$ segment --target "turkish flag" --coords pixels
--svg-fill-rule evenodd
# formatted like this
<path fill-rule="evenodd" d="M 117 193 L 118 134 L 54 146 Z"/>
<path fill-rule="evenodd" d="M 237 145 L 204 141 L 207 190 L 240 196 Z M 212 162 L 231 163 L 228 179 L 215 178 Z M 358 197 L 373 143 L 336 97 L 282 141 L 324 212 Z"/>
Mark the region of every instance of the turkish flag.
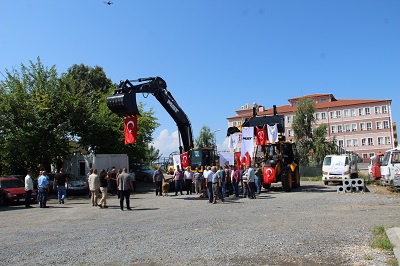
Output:
<path fill-rule="evenodd" d="M 260 130 L 257 126 L 256 129 L 256 145 L 262 146 L 266 144 L 267 140 L 266 127 L 265 124 Z"/>
<path fill-rule="evenodd" d="M 180 154 L 181 163 L 182 167 L 182 169 L 186 169 L 190 164 L 190 162 L 188 157 L 189 155 L 187 151 L 186 153 Z"/>
<path fill-rule="evenodd" d="M 133 117 L 124 118 L 124 138 L 125 144 L 135 143 L 137 140 L 137 116 L 131 116 Z"/>
<path fill-rule="evenodd" d="M 266 184 L 270 184 L 276 182 L 275 177 L 275 169 L 272 167 L 268 166 L 264 166 L 263 169 L 263 183 Z"/>
<path fill-rule="evenodd" d="M 240 152 L 235 152 L 235 155 L 236 163 L 239 171 L 241 168 L 241 162 L 240 158 L 241 156 L 241 152 L 239 151 Z"/>

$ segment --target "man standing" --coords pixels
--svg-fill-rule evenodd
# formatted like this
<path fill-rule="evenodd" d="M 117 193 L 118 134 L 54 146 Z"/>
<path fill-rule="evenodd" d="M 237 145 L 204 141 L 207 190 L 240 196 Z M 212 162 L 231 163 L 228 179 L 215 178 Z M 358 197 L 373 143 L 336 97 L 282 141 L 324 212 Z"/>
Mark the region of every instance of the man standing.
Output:
<path fill-rule="evenodd" d="M 120 207 L 122 211 L 123 209 L 123 205 L 124 197 L 126 200 L 126 204 L 127 210 L 132 210 L 130 207 L 130 198 L 129 200 L 131 190 L 133 189 L 132 181 L 128 173 L 126 168 L 122 168 L 122 173 L 118 175 L 117 180 L 116 179 L 118 189 L 120 192 Z"/>
<path fill-rule="evenodd" d="M 191 172 L 190 166 L 188 166 L 184 174 L 184 178 L 185 186 L 187 193 L 187 195 L 192 194 L 192 185 L 194 176 L 192 170 Z"/>
<path fill-rule="evenodd" d="M 202 190 L 203 176 L 201 172 L 200 173 L 198 167 L 196 167 L 195 170 L 194 174 L 194 178 L 195 190 L 196 194 L 200 194 Z"/>
<path fill-rule="evenodd" d="M 38 192 L 39 198 L 38 196 L 39 202 L 39 207 L 42 208 L 49 208 L 46 205 L 48 193 L 48 188 L 49 182 L 46 173 L 46 171 L 42 171 L 42 173 L 38 179 Z"/>
<path fill-rule="evenodd" d="M 133 170 L 134 169 L 130 169 L 129 175 L 130 175 L 132 182 L 133 188 L 133 192 L 136 192 L 136 176 Z"/>
<path fill-rule="evenodd" d="M 255 182 L 255 178 L 254 169 L 249 165 L 246 166 L 248 173 L 248 179 L 249 197 L 251 199 L 256 199 L 256 195 L 255 191 L 256 189 Z"/>
<path fill-rule="evenodd" d="M 100 191 L 102 194 L 102 196 L 100 201 L 97 205 L 101 208 L 108 208 L 106 200 L 107 196 L 108 184 L 108 174 L 106 170 L 104 169 L 103 168 L 99 175 L 100 185 Z"/>
<path fill-rule="evenodd" d="M 153 182 L 155 183 L 156 187 L 156 196 L 158 196 L 158 192 L 161 197 L 162 195 L 162 182 L 165 181 L 164 175 L 163 174 L 161 170 L 161 166 L 158 166 L 157 170 L 154 172 L 153 177 Z"/>
<path fill-rule="evenodd" d="M 214 173 L 211 171 L 211 167 L 209 166 L 208 165 L 207 170 L 204 171 L 204 175 L 205 181 L 206 186 L 209 200 L 209 203 L 213 203 L 213 198 L 212 181 L 212 177 Z"/>
<path fill-rule="evenodd" d="M 93 172 L 88 178 L 89 189 L 91 193 L 91 200 L 92 206 L 98 206 L 98 195 L 100 187 L 100 180 L 98 175 L 97 174 L 97 169 L 93 169 Z"/>
<path fill-rule="evenodd" d="M 31 176 L 32 172 L 30 169 L 29 169 L 25 178 L 25 193 L 26 191 L 25 198 L 25 207 L 27 208 L 31 208 L 30 202 L 33 189 L 33 180 Z"/>
<path fill-rule="evenodd" d="M 180 169 L 179 165 L 175 166 L 177 167 L 173 175 L 175 184 L 175 196 L 179 195 L 178 194 L 178 188 L 179 190 L 181 195 L 183 195 L 182 190 L 182 183 L 183 175 Z"/>
<path fill-rule="evenodd" d="M 109 174 L 109 181 L 111 194 L 114 196 L 116 193 L 117 195 L 117 187 L 116 182 L 117 176 L 117 172 L 114 166 L 113 165 L 111 172 Z"/>
<path fill-rule="evenodd" d="M 255 166 L 255 183 L 257 194 L 260 194 L 261 192 L 261 184 L 262 172 L 261 168 L 260 168 L 258 163 L 256 163 Z"/>
<path fill-rule="evenodd" d="M 68 181 L 68 179 L 65 173 L 63 168 L 60 168 L 60 172 L 55 176 L 53 186 L 54 191 L 57 185 L 58 199 L 59 204 L 64 204 L 64 200 L 66 196 L 66 189 L 65 185 Z"/>
<path fill-rule="evenodd" d="M 222 202 L 224 202 L 224 196 L 223 196 L 221 187 L 222 185 L 221 176 L 220 172 L 217 172 L 217 168 L 218 167 L 214 166 L 212 168 L 212 174 L 213 172 L 212 179 L 212 183 L 213 199 L 213 204 L 214 204 L 218 203 L 216 201 L 218 198 L 218 193 L 220 197 Z"/>

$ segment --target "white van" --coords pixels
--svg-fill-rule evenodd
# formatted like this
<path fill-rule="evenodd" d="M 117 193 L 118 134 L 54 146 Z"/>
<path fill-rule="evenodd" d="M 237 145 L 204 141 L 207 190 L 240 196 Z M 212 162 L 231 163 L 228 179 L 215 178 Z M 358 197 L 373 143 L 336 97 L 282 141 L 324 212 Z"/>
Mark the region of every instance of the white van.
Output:
<path fill-rule="evenodd" d="M 383 158 L 380 165 L 381 179 L 380 180 L 382 185 L 389 185 L 393 182 L 395 174 L 400 171 L 400 151 L 397 147 L 396 149 L 393 149 L 385 151 Z"/>
<path fill-rule="evenodd" d="M 326 186 L 330 182 L 342 183 L 344 179 L 358 178 L 358 174 L 357 163 L 352 159 L 350 155 L 345 154 L 343 155 L 327 155 L 324 159 L 322 167 L 322 180 Z"/>

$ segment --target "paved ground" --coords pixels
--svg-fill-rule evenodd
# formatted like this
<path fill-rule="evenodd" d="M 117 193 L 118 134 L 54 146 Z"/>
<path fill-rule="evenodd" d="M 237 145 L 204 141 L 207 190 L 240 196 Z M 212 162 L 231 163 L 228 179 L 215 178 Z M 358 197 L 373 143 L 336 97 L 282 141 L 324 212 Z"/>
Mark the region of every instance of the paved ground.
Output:
<path fill-rule="evenodd" d="M 152 185 L 139 183 L 139 192 L 131 196 L 133 211 L 120 211 L 116 196 L 109 198 L 109 209 L 90 207 L 88 196 L 68 197 L 65 205 L 59 205 L 55 199 L 50 200 L 48 209 L 26 209 L 22 206 L 0 207 L 0 234 L 2 241 L 0 252 L 0 265 L 30 265 L 35 264 L 62 265 L 233 265 L 385 265 L 395 258 L 394 253 L 370 249 L 369 244 L 372 238 L 372 231 L 375 226 L 400 227 L 400 197 L 382 191 L 377 187 L 370 186 L 370 193 L 336 193 L 335 186 L 325 186 L 318 182 L 302 182 L 302 187 L 290 193 L 284 193 L 277 189 L 262 193 L 256 200 L 228 198 L 225 204 L 220 203 L 213 205 L 195 195 L 156 197 Z"/>

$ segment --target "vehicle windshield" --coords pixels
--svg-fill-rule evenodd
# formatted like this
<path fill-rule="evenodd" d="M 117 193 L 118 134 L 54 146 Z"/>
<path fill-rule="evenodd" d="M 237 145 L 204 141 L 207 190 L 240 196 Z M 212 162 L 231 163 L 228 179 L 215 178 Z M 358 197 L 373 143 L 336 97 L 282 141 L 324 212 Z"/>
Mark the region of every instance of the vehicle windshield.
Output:
<path fill-rule="evenodd" d="M 332 157 L 325 157 L 324 162 L 323 160 L 323 165 L 327 166 L 325 165 L 331 165 L 331 161 Z"/>
<path fill-rule="evenodd" d="M 148 167 L 150 166 L 144 165 L 142 166 L 141 167 L 142 171 L 145 170 L 152 170 Z"/>
<path fill-rule="evenodd" d="M 387 152 L 385 152 L 385 153 L 382 160 L 381 165 L 383 166 L 387 166 L 389 163 L 390 156 L 391 152 L 389 151 Z"/>
<path fill-rule="evenodd" d="M 14 179 L 16 180 L 4 180 L 0 182 L 0 188 L 16 188 L 23 187 L 25 186 L 24 182 L 18 179 Z"/>

